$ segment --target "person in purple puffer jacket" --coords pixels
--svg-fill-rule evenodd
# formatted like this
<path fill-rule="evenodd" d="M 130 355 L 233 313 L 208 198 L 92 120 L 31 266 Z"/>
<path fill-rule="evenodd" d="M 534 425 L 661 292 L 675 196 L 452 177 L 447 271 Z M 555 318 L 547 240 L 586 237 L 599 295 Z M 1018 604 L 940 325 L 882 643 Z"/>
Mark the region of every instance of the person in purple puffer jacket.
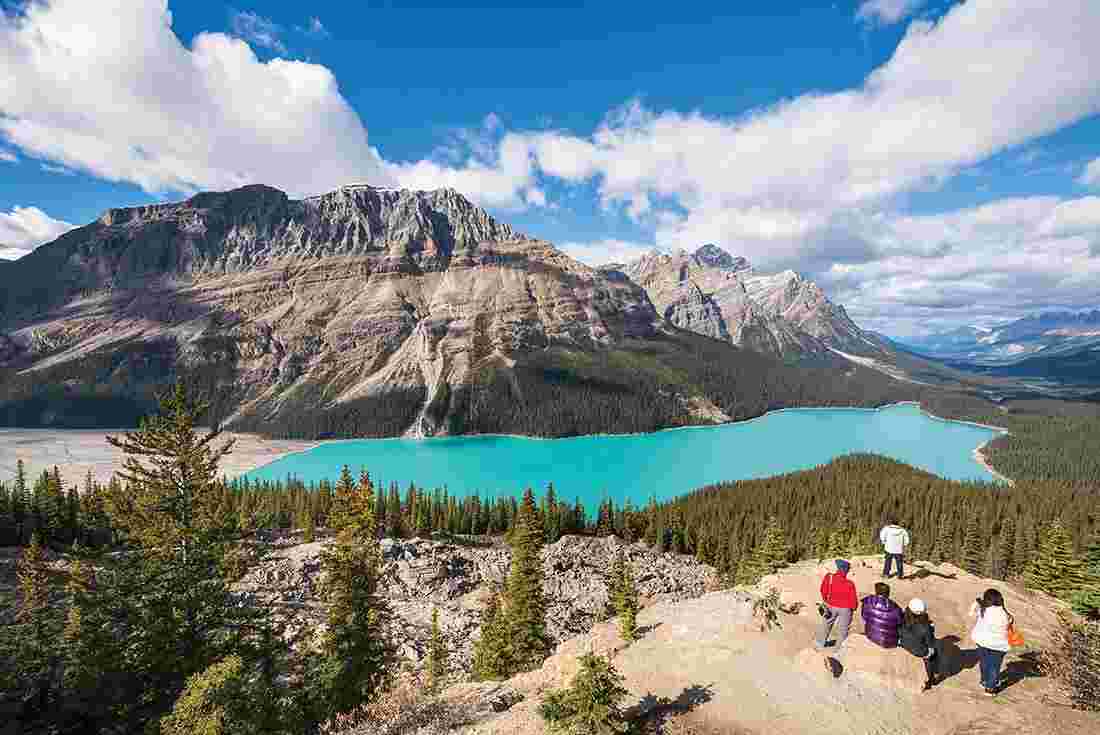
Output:
<path fill-rule="evenodd" d="M 904 614 L 901 608 L 890 599 L 890 589 L 888 585 L 880 582 L 875 584 L 875 594 L 865 597 L 861 602 L 861 613 L 865 626 L 865 634 L 871 641 L 884 648 L 890 648 L 897 647 L 899 640 L 899 628 L 904 618 Z"/>

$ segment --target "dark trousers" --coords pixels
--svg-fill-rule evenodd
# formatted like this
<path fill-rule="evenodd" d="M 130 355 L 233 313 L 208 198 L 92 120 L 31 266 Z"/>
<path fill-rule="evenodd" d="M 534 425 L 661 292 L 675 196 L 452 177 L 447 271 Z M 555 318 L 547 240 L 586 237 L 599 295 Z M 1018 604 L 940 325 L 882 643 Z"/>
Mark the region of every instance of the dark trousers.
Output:
<path fill-rule="evenodd" d="M 999 685 L 1001 665 L 1006 654 L 1002 651 L 993 650 L 978 646 L 979 661 L 982 686 L 987 689 L 996 689 Z"/>
<path fill-rule="evenodd" d="M 904 576 L 903 554 L 894 554 L 886 553 L 883 576 L 889 578 L 891 569 L 892 563 L 896 561 L 897 570 L 899 579 Z"/>
<path fill-rule="evenodd" d="M 933 646 L 932 652 L 932 656 L 923 659 L 923 662 L 928 680 L 933 680 L 939 672 L 942 655 L 942 646 L 940 642 L 936 641 Z"/>

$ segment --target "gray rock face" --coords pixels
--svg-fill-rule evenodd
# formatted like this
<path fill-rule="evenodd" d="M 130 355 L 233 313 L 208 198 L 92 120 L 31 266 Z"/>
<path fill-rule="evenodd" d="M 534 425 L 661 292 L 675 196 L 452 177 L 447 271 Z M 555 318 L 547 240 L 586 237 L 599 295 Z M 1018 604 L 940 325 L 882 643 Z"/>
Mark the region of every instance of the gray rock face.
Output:
<path fill-rule="evenodd" d="M 109 210 L 97 221 L 72 231 L 6 267 L 0 279 L 0 364 L 30 375 L 42 368 L 82 370 L 93 352 L 103 358 L 101 372 L 87 377 L 87 391 L 114 389 L 128 396 L 148 394 L 168 363 L 177 372 L 200 371 L 224 393 L 228 423 L 253 431 L 275 418 L 285 424 L 305 413 L 358 412 L 375 418 L 368 432 L 375 435 L 428 434 L 446 431 L 450 396 L 480 371 L 508 369 L 516 353 L 561 344 L 584 350 L 653 334 L 658 317 L 643 290 L 626 278 L 614 279 L 569 258 L 548 242 L 532 239 L 497 221 L 453 190 L 409 191 L 350 186 L 316 197 L 295 201 L 270 186 L 250 186 L 228 192 L 199 194 L 183 202 Z M 0 401 L 25 399 L 35 385 L 27 383 L 7 396 L 0 383 Z M 21 358 L 9 342 L 31 346 Z"/>
<path fill-rule="evenodd" d="M 784 357 L 828 356 L 831 348 L 862 355 L 882 353 L 885 349 L 879 340 L 860 329 L 840 306 L 830 302 L 818 286 L 792 271 L 771 275 L 758 275 L 744 258 L 736 258 L 715 245 L 707 244 L 692 253 L 682 251 L 672 254 L 652 253 L 618 268 L 644 288 L 659 312 L 676 326 L 764 353 Z"/>
<path fill-rule="evenodd" d="M 504 584 L 510 560 L 510 550 L 500 544 L 488 547 L 467 546 L 423 539 L 382 541 L 384 560 L 381 588 L 396 617 L 395 632 L 400 653 L 414 662 L 426 657 L 433 609 L 437 609 L 454 670 L 469 671 L 473 642 L 479 635 L 480 614 L 485 593 Z M 544 593 L 548 602 L 547 631 L 556 643 L 591 629 L 595 623 L 605 618 L 609 601 L 608 579 L 616 554 L 621 550 L 633 570 L 643 602 L 689 599 L 700 596 L 717 585 L 717 570 L 690 557 L 655 553 L 643 544 L 629 545 L 614 537 L 600 538 L 568 536 L 543 549 Z M 249 572 L 238 586 L 264 604 L 277 605 L 301 620 L 322 620 L 324 608 L 318 597 L 321 542 L 286 547 Z"/>

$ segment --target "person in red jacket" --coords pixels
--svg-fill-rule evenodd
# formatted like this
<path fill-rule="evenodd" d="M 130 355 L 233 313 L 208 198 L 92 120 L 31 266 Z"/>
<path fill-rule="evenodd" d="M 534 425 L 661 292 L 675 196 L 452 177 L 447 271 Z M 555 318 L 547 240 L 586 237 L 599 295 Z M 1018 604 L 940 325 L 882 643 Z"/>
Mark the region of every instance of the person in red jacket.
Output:
<path fill-rule="evenodd" d="M 835 562 L 837 568 L 836 572 L 826 574 L 822 581 L 820 589 L 823 604 L 819 605 L 822 621 L 815 643 L 816 648 L 820 650 L 829 646 L 828 639 L 835 627 L 836 632 L 835 653 L 829 658 L 836 658 L 848 636 L 854 612 L 858 605 L 856 586 L 847 576 L 850 569 L 850 562 L 838 558 Z M 831 660 L 827 659 L 826 663 L 830 671 L 836 675 L 836 669 Z"/>

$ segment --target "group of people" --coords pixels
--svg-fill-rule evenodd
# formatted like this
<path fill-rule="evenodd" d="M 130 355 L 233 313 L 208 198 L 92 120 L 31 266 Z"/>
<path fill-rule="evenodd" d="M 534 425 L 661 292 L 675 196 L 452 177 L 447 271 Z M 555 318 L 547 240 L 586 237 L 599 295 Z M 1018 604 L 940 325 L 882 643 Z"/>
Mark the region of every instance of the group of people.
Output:
<path fill-rule="evenodd" d="M 918 598 L 911 599 L 904 610 L 890 598 L 890 586 L 883 582 L 875 583 L 875 593 L 858 600 L 855 584 L 847 577 L 851 566 L 847 560 L 836 559 L 836 571 L 825 575 L 820 588 L 822 602 L 819 606 L 822 621 L 815 643 L 819 651 L 833 646 L 838 654 L 846 642 L 855 610 L 860 606 L 867 639 L 884 648 L 900 647 L 923 661 L 926 675 L 923 691 L 927 691 L 944 679 L 943 645 L 937 638 L 925 602 Z M 1002 688 L 1000 677 L 1002 662 L 1010 648 L 1009 637 L 1013 617 L 1006 611 L 1002 594 L 997 589 L 989 589 L 971 605 L 970 615 L 976 619 L 970 636 L 977 647 L 983 689 L 988 696 L 995 696 Z M 879 534 L 886 553 L 883 576 L 889 579 L 891 567 L 896 564 L 898 579 L 903 578 L 903 555 L 909 541 L 909 533 L 892 519 Z M 835 676 L 837 661 L 835 654 L 826 658 L 826 666 Z M 835 629 L 835 641 L 828 640 Z"/>

